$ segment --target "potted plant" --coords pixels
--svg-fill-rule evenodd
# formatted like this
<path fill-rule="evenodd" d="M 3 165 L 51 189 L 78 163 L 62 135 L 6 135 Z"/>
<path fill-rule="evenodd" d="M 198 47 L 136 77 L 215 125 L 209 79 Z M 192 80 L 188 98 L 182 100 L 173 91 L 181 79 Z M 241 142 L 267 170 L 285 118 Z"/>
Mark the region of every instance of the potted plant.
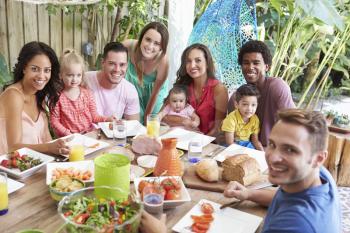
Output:
<path fill-rule="evenodd" d="M 348 115 L 347 114 L 343 114 L 339 116 L 337 116 L 334 120 L 334 124 L 342 128 L 348 128 L 350 123 L 350 120 Z"/>
<path fill-rule="evenodd" d="M 325 118 L 326 116 L 327 125 L 331 125 L 336 117 L 337 116 L 337 112 L 333 110 L 328 110 L 324 112 Z"/>

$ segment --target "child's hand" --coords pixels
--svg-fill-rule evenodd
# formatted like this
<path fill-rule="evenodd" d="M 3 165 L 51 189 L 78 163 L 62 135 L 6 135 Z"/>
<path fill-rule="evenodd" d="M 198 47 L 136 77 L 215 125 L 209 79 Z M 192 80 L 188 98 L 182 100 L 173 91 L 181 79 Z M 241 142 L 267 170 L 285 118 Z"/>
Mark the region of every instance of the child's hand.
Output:
<path fill-rule="evenodd" d="M 187 118 L 186 117 L 183 121 L 183 126 L 186 128 L 192 128 L 193 127 L 192 124 L 192 120 L 191 120 Z"/>
<path fill-rule="evenodd" d="M 109 116 L 106 120 L 106 122 L 113 122 L 114 118 L 112 115 L 110 118 Z"/>

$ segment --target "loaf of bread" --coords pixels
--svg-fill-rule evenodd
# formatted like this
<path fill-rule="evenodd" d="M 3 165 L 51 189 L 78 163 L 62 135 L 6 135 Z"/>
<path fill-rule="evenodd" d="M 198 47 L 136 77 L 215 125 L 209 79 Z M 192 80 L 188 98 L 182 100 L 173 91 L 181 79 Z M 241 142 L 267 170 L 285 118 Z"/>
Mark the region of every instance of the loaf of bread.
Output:
<path fill-rule="evenodd" d="M 229 181 L 236 181 L 246 186 L 251 184 L 254 183 L 259 180 L 261 174 L 260 171 L 259 165 L 255 159 L 251 157 L 246 154 L 240 154 L 229 157 L 223 161 L 222 165 L 223 169 L 223 173 L 222 176 L 224 180 Z"/>

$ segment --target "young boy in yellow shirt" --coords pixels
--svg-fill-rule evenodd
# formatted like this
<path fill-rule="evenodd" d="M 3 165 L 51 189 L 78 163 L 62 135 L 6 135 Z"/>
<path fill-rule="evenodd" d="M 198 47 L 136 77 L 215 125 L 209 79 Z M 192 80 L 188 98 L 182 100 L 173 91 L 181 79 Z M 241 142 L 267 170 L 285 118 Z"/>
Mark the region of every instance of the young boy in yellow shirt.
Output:
<path fill-rule="evenodd" d="M 258 118 L 255 113 L 257 108 L 258 100 L 260 95 L 257 89 L 254 85 L 248 84 L 244 84 L 238 88 L 235 94 L 235 110 L 230 113 L 224 120 L 222 126 L 222 130 L 225 134 L 225 140 L 227 145 L 230 145 L 234 143 L 238 144 L 242 146 L 259 150 L 264 150 L 262 145 L 258 138 L 259 128 L 260 123 Z"/>

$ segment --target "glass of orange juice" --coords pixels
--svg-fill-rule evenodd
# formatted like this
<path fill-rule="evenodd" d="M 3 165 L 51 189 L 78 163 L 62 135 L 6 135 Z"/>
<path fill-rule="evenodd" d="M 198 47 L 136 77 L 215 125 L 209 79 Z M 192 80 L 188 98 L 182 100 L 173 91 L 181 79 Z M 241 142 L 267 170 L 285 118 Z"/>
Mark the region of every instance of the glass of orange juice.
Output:
<path fill-rule="evenodd" d="M 7 178 L 7 174 L 3 172 L 0 172 L 0 216 L 6 214 L 8 211 L 8 195 Z"/>
<path fill-rule="evenodd" d="M 84 153 L 85 155 L 84 146 L 82 145 L 73 145 L 70 150 L 69 157 L 69 161 L 71 162 L 76 161 L 80 161 L 84 160 Z"/>
<path fill-rule="evenodd" d="M 150 114 L 148 115 L 147 116 L 147 135 L 153 137 L 159 137 L 160 126 L 160 122 L 159 118 L 157 114 Z"/>

